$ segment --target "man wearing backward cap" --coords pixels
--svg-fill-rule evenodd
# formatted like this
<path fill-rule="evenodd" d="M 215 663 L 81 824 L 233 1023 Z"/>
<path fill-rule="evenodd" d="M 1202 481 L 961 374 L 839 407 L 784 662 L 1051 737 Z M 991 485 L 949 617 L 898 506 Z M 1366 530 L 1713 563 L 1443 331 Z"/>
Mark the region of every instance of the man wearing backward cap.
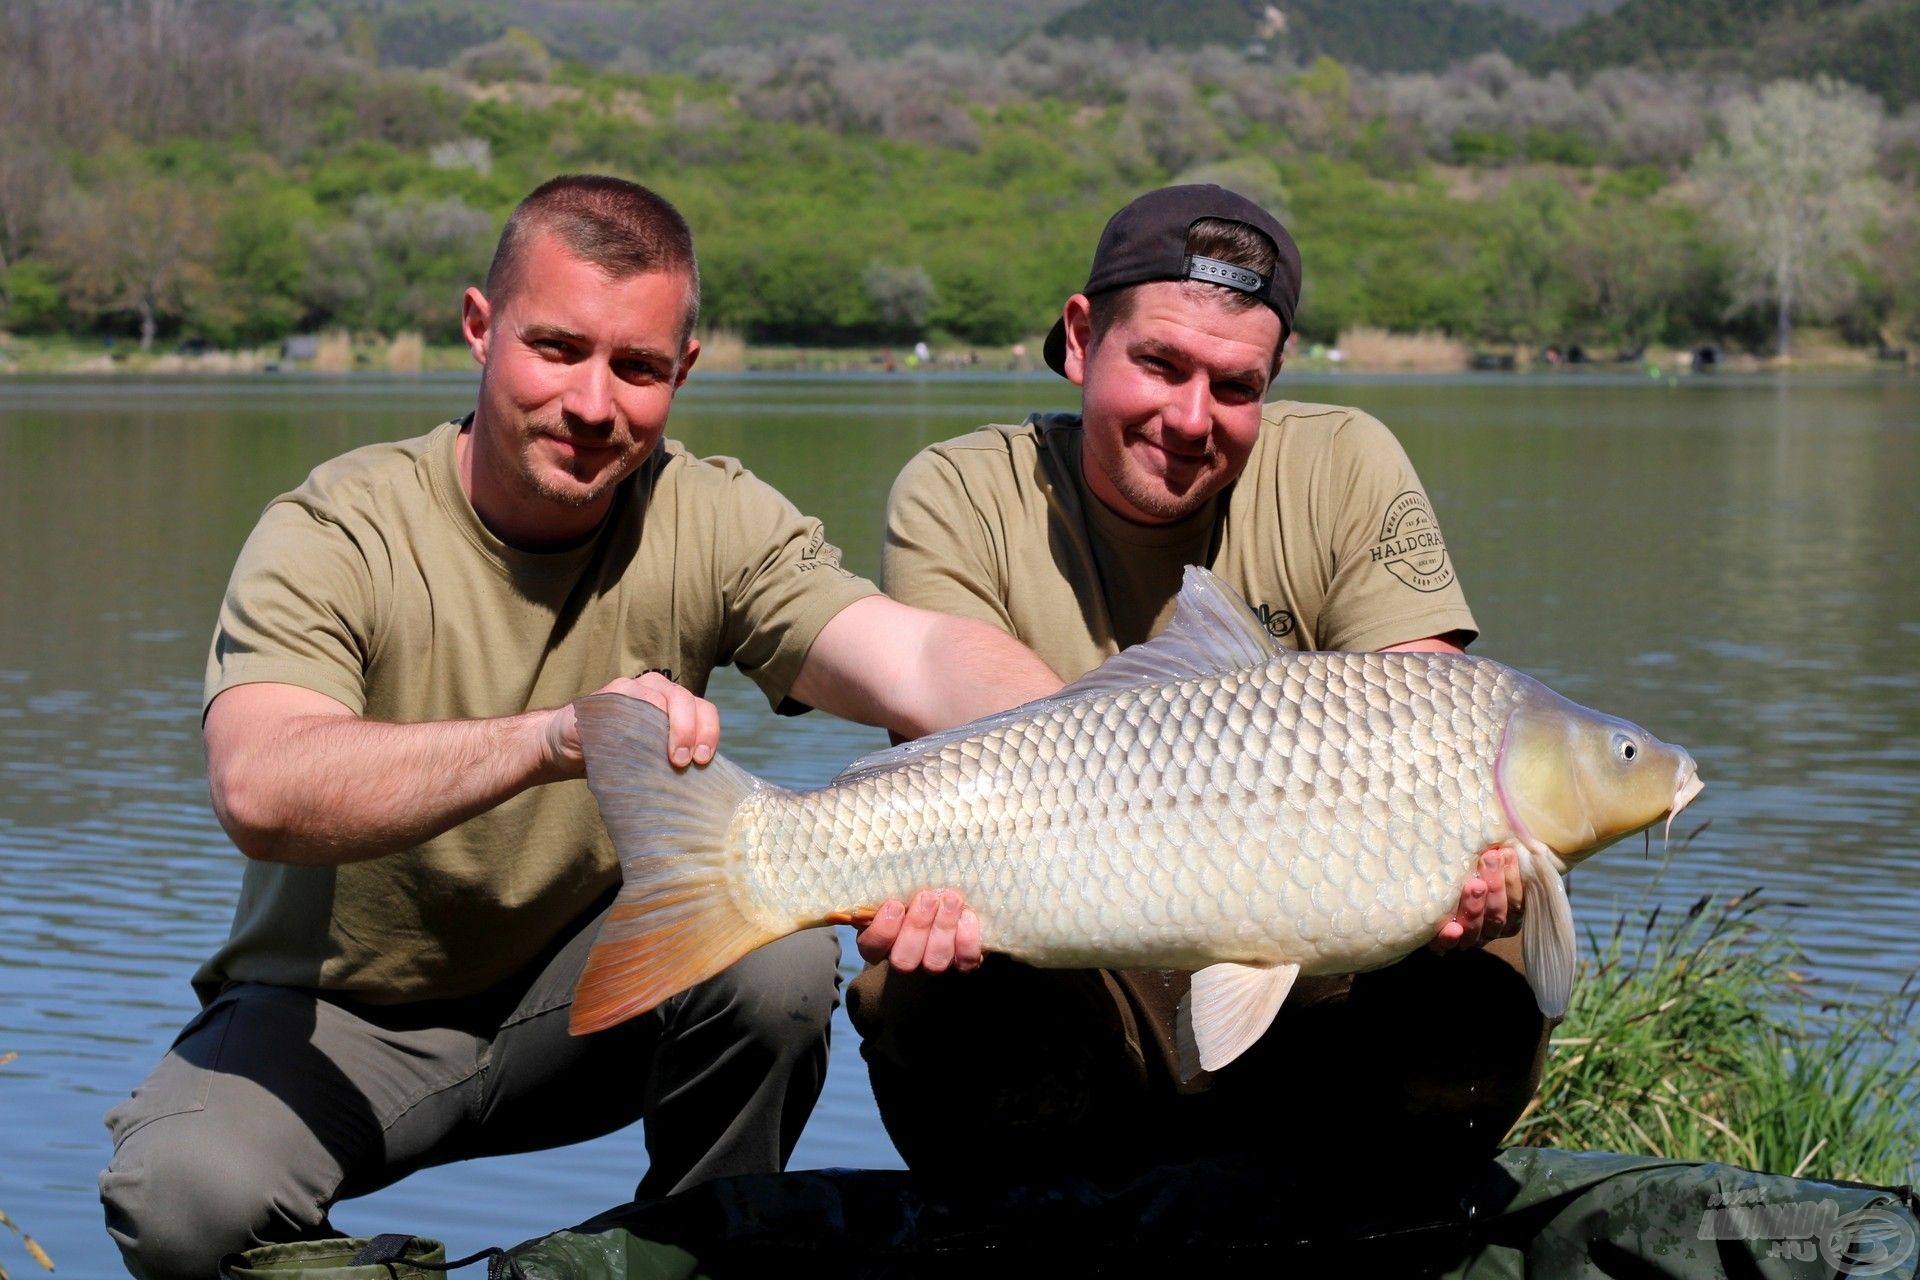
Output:
<path fill-rule="evenodd" d="M 1289 232 L 1260 206 L 1218 186 L 1176 186 L 1143 194 L 1106 224 L 1084 292 L 1069 298 L 1044 347 L 1048 365 L 1082 389 L 1081 414 L 1039 414 L 926 448 L 903 468 L 889 500 L 884 587 L 901 602 L 993 623 L 1027 643 L 1068 681 L 1165 627 L 1187 563 L 1207 565 L 1244 595 L 1280 645 L 1300 649 L 1459 651 L 1477 634 L 1424 490 L 1399 444 L 1381 423 L 1356 409 L 1267 398 L 1300 298 L 1301 256 Z M 1186 973 L 1037 970 L 998 955 L 981 961 L 977 924 L 956 892 L 925 893 L 887 909 L 861 942 L 872 967 L 850 987 L 848 1005 L 888 1131 L 913 1169 L 936 1174 L 1123 1170 L 1194 1157 L 1247 1158 L 1318 1171 L 1344 1151 L 1374 1157 L 1383 1145 L 1458 1171 L 1490 1154 L 1537 1087 L 1547 1030 L 1519 968 L 1520 879 L 1505 855 L 1490 855 L 1430 949 L 1372 974 L 1301 979 L 1266 1037 L 1232 1066 L 1183 1079 L 1175 1026 Z"/>

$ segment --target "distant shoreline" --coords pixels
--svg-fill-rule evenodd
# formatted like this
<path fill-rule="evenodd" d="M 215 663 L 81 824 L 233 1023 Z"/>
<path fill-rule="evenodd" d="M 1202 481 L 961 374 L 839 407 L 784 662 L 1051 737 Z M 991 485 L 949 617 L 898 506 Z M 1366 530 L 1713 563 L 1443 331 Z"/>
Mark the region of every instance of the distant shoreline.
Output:
<path fill-rule="evenodd" d="M 397 343 L 357 343 L 326 360 L 284 358 L 278 346 L 185 352 L 173 347 L 143 353 L 131 344 L 100 345 L 0 335 L 0 376 L 256 376 L 273 374 L 400 375 L 471 372 L 476 367 L 464 346 L 410 344 L 394 358 Z M 1518 377 L 1597 376 L 1627 380 L 1704 374 L 1920 372 L 1919 351 L 1894 359 L 1865 348 L 1810 342 L 1806 350 L 1785 360 L 1736 352 L 1718 353 L 1712 367 L 1695 369 L 1688 352 L 1656 347 L 1633 359 L 1545 359 L 1524 349 L 1405 359 L 1389 348 L 1348 351 L 1318 345 L 1288 354 L 1285 370 L 1292 373 L 1428 374 L 1503 373 Z M 1047 373 L 1036 357 L 1038 341 L 1011 349 L 961 345 L 933 347 L 925 360 L 886 348 L 757 346 L 722 336 L 705 350 L 698 369 L 704 373 L 782 373 L 931 375 Z"/>

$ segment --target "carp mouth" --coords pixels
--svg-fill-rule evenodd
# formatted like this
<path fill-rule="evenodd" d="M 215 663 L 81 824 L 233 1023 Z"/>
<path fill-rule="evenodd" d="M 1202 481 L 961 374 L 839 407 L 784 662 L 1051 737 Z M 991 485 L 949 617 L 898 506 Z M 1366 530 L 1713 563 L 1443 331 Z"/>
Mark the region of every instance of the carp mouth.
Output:
<path fill-rule="evenodd" d="M 1704 784 L 1699 777 L 1696 769 L 1689 760 L 1685 778 L 1676 791 L 1674 800 L 1668 813 L 1663 831 L 1663 843 L 1670 843 L 1671 829 L 1673 821 L 1704 789 Z"/>

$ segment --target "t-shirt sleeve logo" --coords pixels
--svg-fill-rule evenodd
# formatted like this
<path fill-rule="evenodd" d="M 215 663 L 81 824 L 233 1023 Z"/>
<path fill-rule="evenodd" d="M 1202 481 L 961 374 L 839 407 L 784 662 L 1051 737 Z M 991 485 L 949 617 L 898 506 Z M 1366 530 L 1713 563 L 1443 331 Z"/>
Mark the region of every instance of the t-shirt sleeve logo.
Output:
<path fill-rule="evenodd" d="M 1400 493 L 1389 505 L 1382 520 L 1378 540 L 1370 550 L 1371 562 L 1381 566 L 1406 585 L 1421 592 L 1436 592 L 1451 585 L 1455 578 L 1442 536 L 1423 493 L 1413 490 Z"/>
<path fill-rule="evenodd" d="M 842 577 L 849 578 L 854 576 L 842 566 L 840 548 L 826 541 L 823 527 L 816 524 L 804 546 L 800 550 L 796 566 L 798 572 L 805 573 L 824 568 L 832 571 Z"/>

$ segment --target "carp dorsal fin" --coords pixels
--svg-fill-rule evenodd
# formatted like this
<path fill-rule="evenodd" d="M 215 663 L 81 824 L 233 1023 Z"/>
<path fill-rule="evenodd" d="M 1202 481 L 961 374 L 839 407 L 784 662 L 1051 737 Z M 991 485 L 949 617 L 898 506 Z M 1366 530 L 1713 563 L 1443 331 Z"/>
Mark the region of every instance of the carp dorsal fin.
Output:
<path fill-rule="evenodd" d="M 1521 852 L 1522 871 L 1528 893 L 1522 931 L 1522 951 L 1528 980 L 1541 1013 L 1549 1017 L 1559 1017 L 1565 1014 L 1570 999 L 1575 959 L 1576 935 L 1561 870 L 1535 850 L 1527 849 Z"/>
<path fill-rule="evenodd" d="M 1186 566 L 1172 619 L 1161 633 L 1141 644 L 1125 649 L 1052 697 L 1058 700 L 1186 678 L 1215 676 L 1263 664 L 1282 651 L 1259 618 L 1233 588 L 1203 566 Z"/>
<path fill-rule="evenodd" d="M 832 779 L 835 785 L 872 776 L 938 751 L 946 745 L 1081 699 L 1130 688 L 1188 678 L 1214 676 L 1263 664 L 1282 651 L 1255 613 L 1231 587 L 1204 567 L 1186 566 L 1173 618 L 1158 636 L 1113 656 L 1089 673 L 1052 694 L 996 714 L 861 757 Z"/>
<path fill-rule="evenodd" d="M 1298 963 L 1263 967 L 1221 962 L 1192 974 L 1190 993 L 1180 1002 L 1176 1032 L 1183 1080 L 1191 1080 L 1200 1070 L 1215 1071 L 1231 1063 L 1268 1030 L 1301 971 Z"/>

